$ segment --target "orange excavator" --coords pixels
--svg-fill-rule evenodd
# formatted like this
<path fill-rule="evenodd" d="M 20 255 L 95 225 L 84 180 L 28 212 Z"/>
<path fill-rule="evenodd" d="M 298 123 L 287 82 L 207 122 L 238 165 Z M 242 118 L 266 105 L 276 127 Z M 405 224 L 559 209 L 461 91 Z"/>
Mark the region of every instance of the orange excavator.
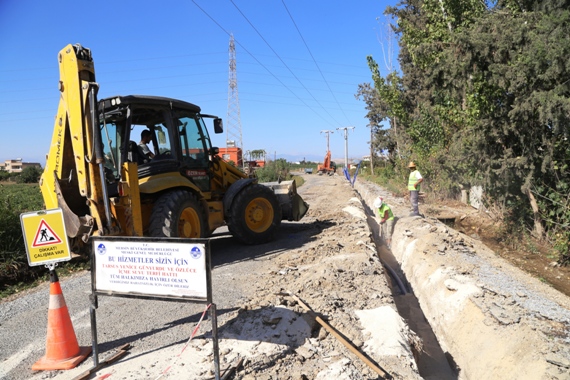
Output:
<path fill-rule="evenodd" d="M 330 150 L 328 150 L 325 156 L 324 163 L 318 165 L 317 172 L 320 175 L 324 174 L 333 175 L 336 171 L 336 167 L 337 169 L 335 162 L 331 161 L 331 154 Z"/>

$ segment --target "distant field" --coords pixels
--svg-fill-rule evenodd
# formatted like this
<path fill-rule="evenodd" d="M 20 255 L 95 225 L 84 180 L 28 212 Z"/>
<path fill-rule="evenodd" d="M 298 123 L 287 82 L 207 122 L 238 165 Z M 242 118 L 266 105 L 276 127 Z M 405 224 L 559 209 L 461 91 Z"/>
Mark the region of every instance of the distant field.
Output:
<path fill-rule="evenodd" d="M 18 184 L 7 182 L 0 182 L 0 210 L 4 211 L 11 210 L 18 213 L 29 211 L 40 210 L 44 208 L 43 201 L 38 184 Z"/>

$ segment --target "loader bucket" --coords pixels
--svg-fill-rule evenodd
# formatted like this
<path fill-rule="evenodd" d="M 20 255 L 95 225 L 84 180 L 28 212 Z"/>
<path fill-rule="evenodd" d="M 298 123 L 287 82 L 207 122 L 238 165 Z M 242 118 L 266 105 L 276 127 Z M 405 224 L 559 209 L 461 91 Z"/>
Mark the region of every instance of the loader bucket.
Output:
<path fill-rule="evenodd" d="M 261 184 L 272 189 L 276 196 L 281 207 L 282 213 L 282 220 L 295 221 L 301 220 L 308 210 L 309 206 L 301 197 L 297 192 L 296 188 L 296 184 L 294 180 L 288 181 L 263 183 Z"/>

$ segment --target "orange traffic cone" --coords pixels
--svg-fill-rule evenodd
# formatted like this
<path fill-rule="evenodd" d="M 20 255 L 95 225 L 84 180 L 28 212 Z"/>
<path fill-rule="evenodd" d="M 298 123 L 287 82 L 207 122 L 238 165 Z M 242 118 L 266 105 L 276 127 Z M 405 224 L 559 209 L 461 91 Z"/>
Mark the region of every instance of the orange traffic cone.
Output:
<path fill-rule="evenodd" d="M 32 366 L 32 370 L 65 370 L 74 368 L 88 356 L 91 352 L 91 347 L 79 347 L 75 333 L 56 272 L 53 270 L 50 271 L 50 297 L 48 315 L 48 323 L 46 347 L 46 354 Z"/>

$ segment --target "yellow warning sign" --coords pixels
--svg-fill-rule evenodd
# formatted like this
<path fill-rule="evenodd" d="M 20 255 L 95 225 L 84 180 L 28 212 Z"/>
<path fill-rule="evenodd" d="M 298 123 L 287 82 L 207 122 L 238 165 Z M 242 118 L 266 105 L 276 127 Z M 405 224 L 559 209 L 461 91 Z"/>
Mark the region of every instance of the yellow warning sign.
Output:
<path fill-rule="evenodd" d="M 71 256 L 68 244 L 62 210 L 60 209 L 52 209 L 54 210 L 39 211 L 24 213 L 20 215 L 21 223 L 28 256 L 28 262 L 30 266 L 41 265 L 70 260 Z"/>

